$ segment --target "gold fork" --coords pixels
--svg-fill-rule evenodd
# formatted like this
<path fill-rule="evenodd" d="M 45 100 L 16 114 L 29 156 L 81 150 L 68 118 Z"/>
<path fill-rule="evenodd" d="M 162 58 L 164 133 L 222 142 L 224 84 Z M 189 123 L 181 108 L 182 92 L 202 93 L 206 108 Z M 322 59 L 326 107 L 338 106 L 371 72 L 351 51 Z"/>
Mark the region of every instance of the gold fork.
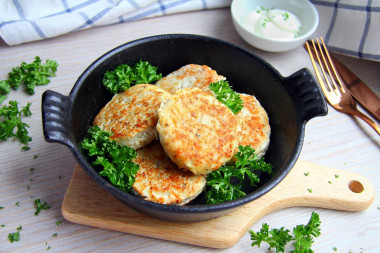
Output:
<path fill-rule="evenodd" d="M 380 128 L 374 121 L 364 114 L 357 109 L 357 106 L 355 101 L 352 97 L 347 91 L 345 85 L 341 80 L 330 57 L 330 55 L 324 42 L 322 37 L 320 37 L 321 43 L 320 43 L 318 37 L 314 43 L 314 40 L 305 43 L 319 83 L 329 103 L 338 111 L 357 116 L 363 120 L 367 123 L 380 135 Z M 321 68 L 320 68 L 323 74 L 324 79 L 323 79 L 314 59 L 312 51 L 313 48 L 314 53 Z M 324 66 L 327 71 L 328 73 L 324 70 Z M 312 47 L 308 44 L 310 43 Z"/>

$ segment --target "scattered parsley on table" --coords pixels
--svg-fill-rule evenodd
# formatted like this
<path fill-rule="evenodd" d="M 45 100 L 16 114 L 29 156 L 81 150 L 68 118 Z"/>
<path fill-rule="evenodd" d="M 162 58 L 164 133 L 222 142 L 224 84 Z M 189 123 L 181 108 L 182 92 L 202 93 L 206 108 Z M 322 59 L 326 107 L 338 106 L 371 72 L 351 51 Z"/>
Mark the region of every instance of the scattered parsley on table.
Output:
<path fill-rule="evenodd" d="M 11 233 L 8 234 L 8 238 L 11 243 L 15 242 L 20 241 L 20 231 L 22 230 L 22 226 L 21 225 L 17 228 L 17 232 Z"/>
<path fill-rule="evenodd" d="M 47 204 L 49 203 L 45 202 L 42 204 L 40 200 L 41 199 L 36 199 L 34 202 L 36 210 L 36 212 L 34 213 L 37 217 L 38 215 L 41 211 L 42 210 L 46 210 L 52 208 Z"/>
<path fill-rule="evenodd" d="M 310 219 L 307 225 L 298 225 L 293 228 L 293 233 L 291 234 L 289 230 L 283 227 L 279 229 L 271 229 L 267 223 L 262 224 L 262 227 L 259 232 L 255 232 L 251 230 L 249 232 L 251 236 L 252 243 L 251 246 L 256 246 L 260 247 L 263 242 L 267 243 L 269 246 L 268 250 L 275 249 L 276 253 L 285 251 L 285 247 L 288 243 L 293 242 L 292 244 L 295 250 L 290 252 L 301 253 L 311 253 L 315 252 L 310 248 L 314 242 L 314 238 L 318 237 L 321 233 L 320 230 L 320 226 L 321 222 L 318 213 L 312 212 Z"/>

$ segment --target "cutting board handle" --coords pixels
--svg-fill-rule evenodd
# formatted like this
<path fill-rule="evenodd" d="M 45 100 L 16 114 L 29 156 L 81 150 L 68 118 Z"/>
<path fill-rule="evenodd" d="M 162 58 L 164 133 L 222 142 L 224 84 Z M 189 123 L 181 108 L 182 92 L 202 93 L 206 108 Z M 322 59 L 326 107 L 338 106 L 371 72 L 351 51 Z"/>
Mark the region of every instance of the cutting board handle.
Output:
<path fill-rule="evenodd" d="M 288 207 L 301 206 L 317 207 L 324 208 L 347 211 L 361 211 L 366 209 L 371 205 L 374 200 L 375 194 L 374 188 L 368 179 L 356 173 L 317 165 L 309 162 L 298 160 L 293 168 L 283 181 L 272 190 L 260 198 L 248 204 L 249 209 L 253 211 L 250 224 L 252 224 L 266 214 L 276 210 Z"/>

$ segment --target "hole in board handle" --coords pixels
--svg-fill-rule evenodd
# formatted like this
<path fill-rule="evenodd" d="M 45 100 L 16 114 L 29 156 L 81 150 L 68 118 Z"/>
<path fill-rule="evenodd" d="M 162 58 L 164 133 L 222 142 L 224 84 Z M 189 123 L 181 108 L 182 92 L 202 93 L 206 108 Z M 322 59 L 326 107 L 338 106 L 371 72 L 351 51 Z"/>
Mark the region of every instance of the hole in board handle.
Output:
<path fill-rule="evenodd" d="M 348 185 L 349 189 L 353 192 L 356 193 L 360 193 L 364 191 L 364 186 L 359 181 L 353 180 L 348 183 Z"/>

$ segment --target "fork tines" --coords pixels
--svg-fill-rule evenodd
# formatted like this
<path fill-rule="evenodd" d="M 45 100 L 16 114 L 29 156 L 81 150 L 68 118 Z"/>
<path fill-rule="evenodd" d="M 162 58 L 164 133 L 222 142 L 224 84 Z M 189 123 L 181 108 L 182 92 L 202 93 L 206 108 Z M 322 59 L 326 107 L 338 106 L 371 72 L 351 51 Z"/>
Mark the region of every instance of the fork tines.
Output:
<path fill-rule="evenodd" d="M 324 93 L 334 92 L 339 98 L 341 96 L 341 92 L 346 93 L 345 88 L 336 70 L 332 61 L 329 53 L 322 37 L 320 39 L 312 40 L 306 42 L 306 46 L 308 51 L 315 71 L 319 82 Z M 321 70 L 320 72 L 315 62 L 314 57 L 318 62 Z M 320 73 L 322 71 L 325 82 L 324 82 Z"/>

